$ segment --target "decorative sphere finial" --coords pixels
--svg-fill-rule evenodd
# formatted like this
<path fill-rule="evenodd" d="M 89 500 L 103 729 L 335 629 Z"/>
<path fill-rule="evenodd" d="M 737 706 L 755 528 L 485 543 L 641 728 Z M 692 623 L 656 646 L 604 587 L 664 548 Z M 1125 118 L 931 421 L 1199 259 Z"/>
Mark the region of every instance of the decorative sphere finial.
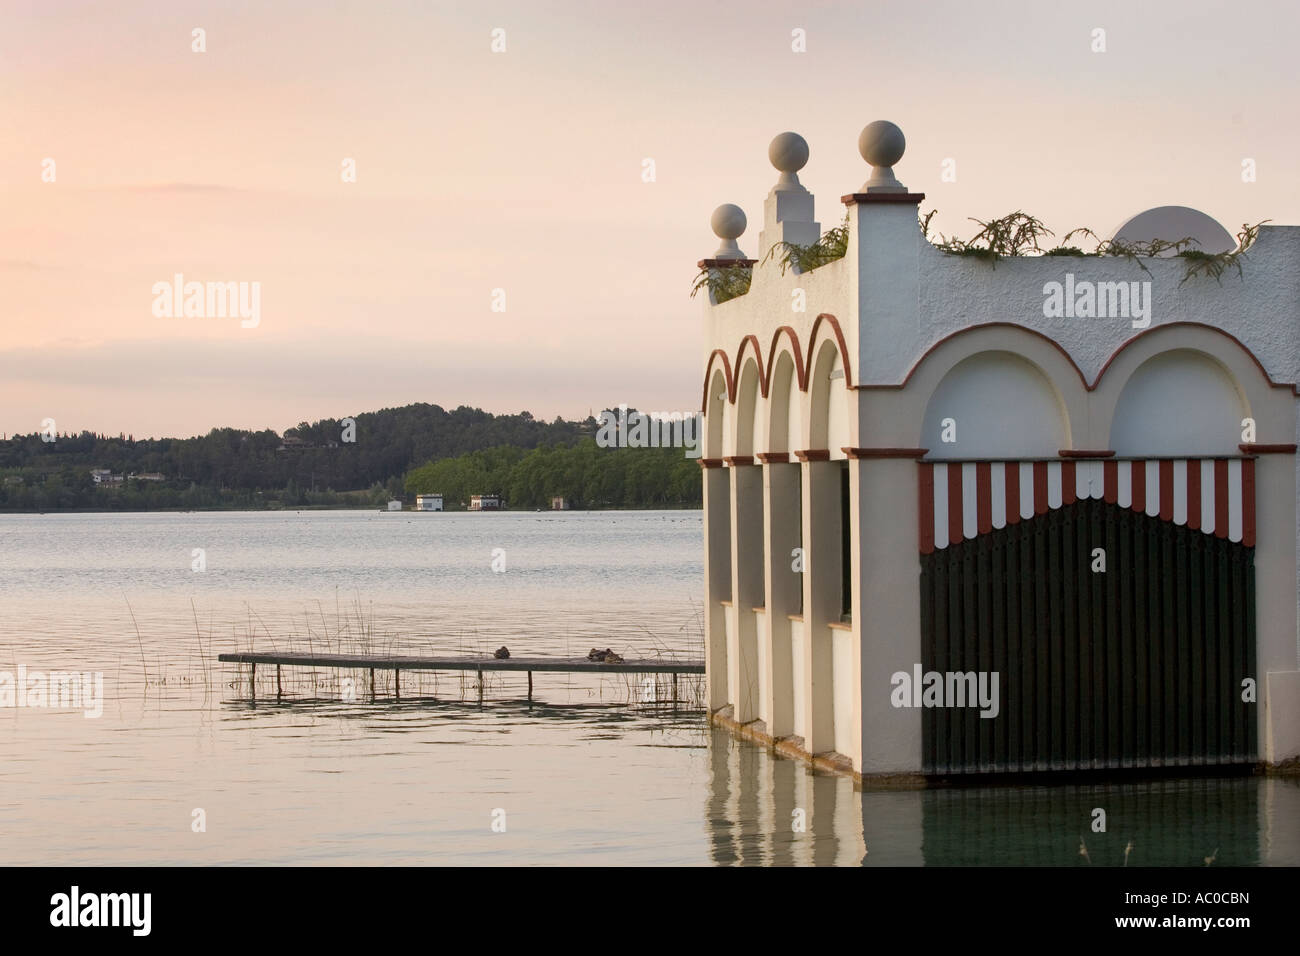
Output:
<path fill-rule="evenodd" d="M 745 258 L 736 241 L 744 232 L 747 226 L 747 219 L 743 210 L 735 204 L 726 203 L 718 206 L 712 213 L 710 222 L 713 232 L 723 241 L 713 258 Z"/>
<path fill-rule="evenodd" d="M 860 154 L 871 166 L 894 166 L 902 157 L 905 150 L 905 137 L 900 127 L 890 121 L 878 120 L 867 125 L 861 132 L 858 143 Z"/>
<path fill-rule="evenodd" d="M 773 166 L 782 173 L 780 182 L 798 184 L 797 172 L 807 164 L 809 156 L 809 147 L 807 141 L 797 133 L 788 131 L 779 134 L 771 140 L 768 151 L 769 159 Z"/>
<path fill-rule="evenodd" d="M 860 133 L 858 144 L 860 154 L 873 168 L 872 176 L 863 187 L 863 192 L 906 192 L 906 188 L 894 176 L 892 168 L 903 156 L 906 144 L 903 132 L 895 123 L 879 120 L 866 125 Z"/>

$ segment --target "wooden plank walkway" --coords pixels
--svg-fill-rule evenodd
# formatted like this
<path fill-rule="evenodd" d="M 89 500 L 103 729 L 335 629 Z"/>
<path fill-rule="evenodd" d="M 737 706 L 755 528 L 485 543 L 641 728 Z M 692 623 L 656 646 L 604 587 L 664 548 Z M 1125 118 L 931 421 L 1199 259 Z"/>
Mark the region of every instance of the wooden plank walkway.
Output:
<path fill-rule="evenodd" d="M 458 657 L 438 658 L 320 654 L 242 653 L 224 653 L 217 656 L 220 662 L 252 664 L 390 670 L 421 670 L 549 672 L 703 674 L 705 670 L 703 661 L 687 660 L 631 659 L 616 663 L 593 662 L 583 658 L 564 658 L 542 657 L 505 659 Z"/>
<path fill-rule="evenodd" d="M 365 669 L 370 671 L 370 696 L 375 699 L 374 671 L 379 670 L 394 670 L 394 696 L 400 701 L 400 671 L 469 671 L 478 674 L 478 693 L 480 706 L 483 698 L 482 671 L 526 672 L 528 677 L 528 701 L 533 697 L 533 672 L 544 672 L 626 674 L 671 674 L 673 678 L 672 703 L 677 704 L 677 674 L 705 674 L 704 662 L 695 660 L 677 661 L 657 659 L 632 659 L 614 663 L 597 662 L 582 658 L 533 657 L 529 658 L 420 657 L 298 653 L 222 653 L 217 661 L 251 665 L 249 687 L 251 696 L 256 696 L 256 674 L 258 665 L 275 665 L 276 671 L 277 698 L 280 696 L 280 666 Z"/>

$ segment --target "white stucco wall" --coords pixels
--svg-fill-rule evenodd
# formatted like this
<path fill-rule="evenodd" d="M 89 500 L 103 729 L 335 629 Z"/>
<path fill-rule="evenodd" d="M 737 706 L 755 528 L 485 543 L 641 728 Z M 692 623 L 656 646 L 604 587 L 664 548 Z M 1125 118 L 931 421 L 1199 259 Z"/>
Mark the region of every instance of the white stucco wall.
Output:
<path fill-rule="evenodd" d="M 1058 448 L 1113 449 L 1122 454 L 1235 454 L 1241 416 L 1254 411 L 1248 398 L 1231 385 L 1232 377 L 1271 407 L 1255 440 L 1260 443 L 1300 442 L 1300 399 L 1281 389 L 1267 389 L 1253 363 L 1224 337 L 1188 332 L 1148 350 L 1125 344 L 1170 324 L 1198 323 L 1239 339 L 1273 383 L 1300 383 L 1300 226 L 1263 226 L 1255 246 L 1242 257 L 1243 273 L 1183 281 L 1186 263 L 1179 259 L 1144 259 L 1145 268 L 1120 258 L 1025 257 L 989 263 L 944 254 L 921 236 L 914 204 L 881 202 L 852 205 L 847 256 L 803 276 L 769 262 L 755 268 L 750 293 L 726 303 L 705 305 L 704 359 L 715 372 L 725 364 L 734 383 L 754 354 L 768 377 L 773 349 L 793 352 L 785 327 L 797 338 L 800 369 L 815 371 L 822 343 L 835 338 L 822 313 L 835 316 L 844 342 L 845 375 L 830 384 L 827 444 L 837 458 L 840 446 L 928 447 L 933 457 L 961 457 L 961 438 L 1005 457 L 1052 456 Z M 931 376 L 919 408 L 900 389 L 925 356 L 951 336 L 982 326 L 1026 329 L 1045 338 L 1018 333 L 991 349 L 1013 349 L 1023 358 L 1008 357 L 1002 374 L 964 388 L 961 368 L 948 380 Z M 1095 319 L 1045 316 L 1046 284 L 1067 282 L 1137 282 L 1149 300 L 1150 323 L 1139 314 Z M 755 453 L 816 447 L 812 431 L 815 381 L 801 392 L 797 375 L 787 397 L 791 435 L 783 450 L 764 437 L 773 412 L 760 396 L 753 430 L 740 437 L 729 402 L 719 458 L 746 446 Z M 1185 347 L 1191 338 L 1199 349 L 1231 366 L 1231 377 L 1217 372 L 1213 360 L 1195 358 L 1181 364 L 1158 358 L 1135 373 L 1130 389 L 1119 395 L 1119 385 L 1135 368 L 1134 354 Z M 1300 667 L 1300 464 L 1296 464 L 1295 524 L 1296 604 L 1293 667 Z M 931 440 L 947 403 L 961 405 L 964 418 L 955 449 Z M 796 696 L 806 681 L 799 669 L 803 628 L 793 634 Z M 891 755 L 912 746 L 906 742 L 889 748 L 879 771 L 894 769 Z M 1025 368 L 1026 360 L 1047 371 L 1048 389 Z M 791 309 L 796 289 L 804 293 L 805 311 Z M 1048 400 L 1054 387 L 1061 393 L 1054 409 Z M 863 734 L 871 719 L 863 709 Z M 938 387 L 933 403 L 927 389 Z"/>

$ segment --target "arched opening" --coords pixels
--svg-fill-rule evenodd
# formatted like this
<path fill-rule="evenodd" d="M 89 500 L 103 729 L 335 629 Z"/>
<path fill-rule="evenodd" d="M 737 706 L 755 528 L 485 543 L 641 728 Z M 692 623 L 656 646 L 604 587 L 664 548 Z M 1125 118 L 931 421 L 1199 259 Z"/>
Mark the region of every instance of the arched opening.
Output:
<path fill-rule="evenodd" d="M 739 373 L 735 419 L 736 423 L 735 454 L 739 456 L 751 456 L 761 449 L 761 415 L 758 403 L 760 387 L 760 375 L 757 362 L 751 355 L 744 363 Z"/>
<path fill-rule="evenodd" d="M 800 391 L 797 386 L 794 360 L 789 352 L 783 351 L 778 354 L 773 367 L 768 399 L 769 421 L 767 451 L 777 453 L 788 453 L 802 448 Z"/>
<path fill-rule="evenodd" d="M 845 375 L 843 361 L 836 343 L 828 339 L 823 341 L 816 355 L 808 385 L 810 396 L 810 425 L 809 448 L 829 450 L 831 459 L 845 459 L 846 453 L 842 450 L 849 445 L 848 410 L 849 394 L 845 388 Z"/>

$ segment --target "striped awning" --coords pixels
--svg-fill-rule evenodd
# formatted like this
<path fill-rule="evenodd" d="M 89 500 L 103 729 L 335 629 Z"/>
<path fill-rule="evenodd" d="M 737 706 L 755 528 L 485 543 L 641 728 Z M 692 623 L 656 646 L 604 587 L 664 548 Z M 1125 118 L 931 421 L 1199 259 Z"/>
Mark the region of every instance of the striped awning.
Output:
<path fill-rule="evenodd" d="M 1255 543 L 1255 491 L 1254 458 L 1161 459 L 1005 462 L 923 462 L 919 464 L 920 552 L 927 553 L 1084 499 L 1097 499 L 1252 547 Z"/>

